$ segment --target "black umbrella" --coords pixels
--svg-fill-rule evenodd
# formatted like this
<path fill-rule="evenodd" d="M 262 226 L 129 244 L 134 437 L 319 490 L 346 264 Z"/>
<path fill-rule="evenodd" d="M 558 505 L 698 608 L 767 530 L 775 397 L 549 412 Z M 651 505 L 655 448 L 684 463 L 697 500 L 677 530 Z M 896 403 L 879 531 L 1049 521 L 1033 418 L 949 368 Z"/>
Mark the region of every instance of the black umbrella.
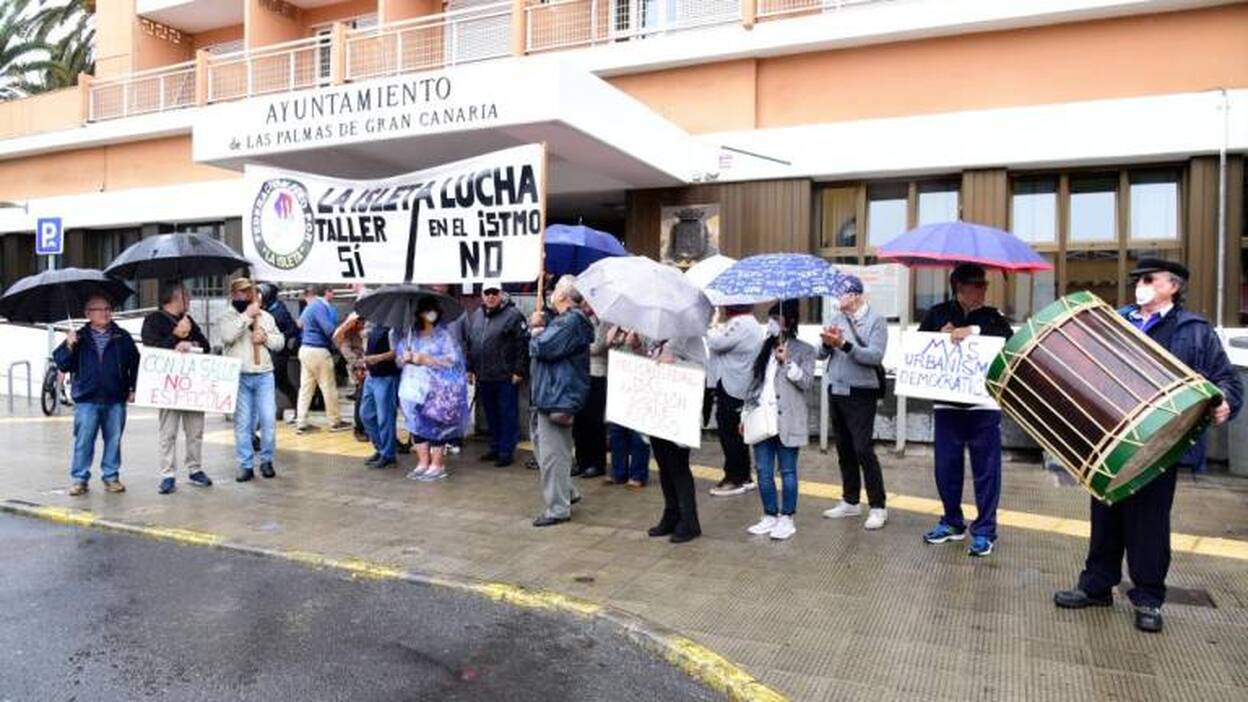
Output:
<path fill-rule="evenodd" d="M 227 275 L 241 268 L 249 266 L 249 262 L 226 245 L 214 239 L 198 234 L 178 233 L 160 235 L 143 239 L 129 247 L 114 259 L 105 271 L 108 275 L 121 279 L 156 279 L 177 280 L 204 275 Z"/>
<path fill-rule="evenodd" d="M 416 307 L 422 299 L 431 298 L 438 302 L 442 321 L 450 321 L 458 318 L 462 313 L 462 307 L 459 302 L 448 296 L 425 289 L 414 284 L 384 286 L 357 299 L 354 308 L 355 312 L 368 321 L 397 330 L 406 330 L 414 323 Z"/>
<path fill-rule="evenodd" d="M 68 268 L 49 271 L 26 277 L 13 284 L 0 299 L 0 314 L 14 322 L 41 323 L 51 323 L 82 315 L 87 300 L 94 296 L 104 296 L 115 306 L 119 305 L 132 295 L 133 291 L 123 282 L 109 277 L 99 270 L 91 269 Z"/>

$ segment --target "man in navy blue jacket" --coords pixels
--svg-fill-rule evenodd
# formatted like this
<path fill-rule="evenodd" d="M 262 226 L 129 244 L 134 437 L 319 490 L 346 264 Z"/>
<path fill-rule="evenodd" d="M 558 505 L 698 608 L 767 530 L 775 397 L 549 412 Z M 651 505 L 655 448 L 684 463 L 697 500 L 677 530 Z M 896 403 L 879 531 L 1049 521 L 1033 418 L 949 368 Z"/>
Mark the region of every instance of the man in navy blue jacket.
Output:
<path fill-rule="evenodd" d="M 1112 589 L 1120 583 L 1124 552 L 1133 586 L 1127 594 L 1135 609 L 1135 626 L 1142 631 L 1159 632 L 1163 627 L 1161 611 L 1166 592 L 1165 581 L 1171 558 L 1170 515 L 1179 470 L 1187 468 L 1198 472 L 1204 465 L 1205 445 L 1203 436 L 1175 465 L 1131 496 L 1111 506 L 1091 499 L 1091 535 L 1085 567 L 1074 590 L 1058 591 L 1053 598 L 1058 607 L 1075 609 L 1113 605 Z M 1128 321 L 1220 389 L 1225 398 L 1212 412 L 1214 423 L 1221 424 L 1233 417 L 1242 407 L 1243 389 L 1216 333 L 1204 318 L 1182 308 L 1182 293 L 1190 274 L 1187 268 L 1179 263 L 1144 257 L 1134 270 L 1136 304 L 1120 310 Z"/>
<path fill-rule="evenodd" d="M 104 447 L 101 459 L 101 475 L 106 491 L 113 493 L 125 492 L 119 477 L 121 462 L 120 444 L 126 417 L 126 403 L 133 400 L 139 364 L 139 353 L 131 335 L 112 322 L 112 302 L 101 296 L 94 296 L 87 301 L 85 308 L 88 324 L 76 331 L 70 330 L 65 341 L 53 351 L 53 357 L 58 370 L 73 374 L 73 397 L 75 404 L 73 463 L 71 469 L 72 484 L 69 493 L 72 497 L 86 494 L 97 432 L 102 435 Z"/>

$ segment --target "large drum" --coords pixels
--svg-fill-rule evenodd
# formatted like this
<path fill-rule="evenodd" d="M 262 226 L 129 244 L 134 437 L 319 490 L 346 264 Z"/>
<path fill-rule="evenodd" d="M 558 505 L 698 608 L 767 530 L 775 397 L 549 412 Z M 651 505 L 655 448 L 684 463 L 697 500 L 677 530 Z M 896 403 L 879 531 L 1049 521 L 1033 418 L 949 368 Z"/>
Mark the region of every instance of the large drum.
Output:
<path fill-rule="evenodd" d="M 1209 422 L 1210 409 L 1219 405 L 1222 395 L 1216 387 L 1141 332 L 1097 296 L 1085 291 L 1067 296 L 1042 309 L 1009 339 L 987 374 L 988 389 L 1004 410 L 1097 498 L 1110 505 L 1131 495 L 1172 465 L 1199 438 Z"/>

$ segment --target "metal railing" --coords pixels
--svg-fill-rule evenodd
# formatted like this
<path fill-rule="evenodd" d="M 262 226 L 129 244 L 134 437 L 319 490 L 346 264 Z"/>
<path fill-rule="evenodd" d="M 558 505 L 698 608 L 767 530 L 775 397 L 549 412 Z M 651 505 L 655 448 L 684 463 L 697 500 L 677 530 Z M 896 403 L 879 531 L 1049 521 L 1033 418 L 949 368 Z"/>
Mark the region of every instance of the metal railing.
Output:
<path fill-rule="evenodd" d="M 526 8 L 526 51 L 532 53 L 617 41 L 742 21 L 741 3 L 736 0 L 557 0 L 549 3 L 531 3 Z"/>
<path fill-rule="evenodd" d="M 809 14 L 823 12 L 833 12 L 848 7 L 860 5 L 877 4 L 893 0 L 758 0 L 757 11 L 757 16 L 761 19 L 773 18 L 796 14 Z"/>
<path fill-rule="evenodd" d="M 509 56 L 512 52 L 511 2 L 500 2 L 434 15 L 424 16 L 382 26 L 349 31 L 346 42 L 346 79 L 351 81 L 432 69 Z"/>
<path fill-rule="evenodd" d="M 27 390 L 26 394 L 28 406 L 33 402 L 33 383 L 32 378 L 33 372 L 32 365 L 30 361 L 23 360 L 14 362 L 10 364 L 7 372 L 8 390 L 8 410 L 11 415 L 14 410 L 14 396 L 13 392 L 14 370 L 19 367 L 25 367 L 26 371 L 26 378 Z"/>
<path fill-rule="evenodd" d="M 95 80 L 91 83 L 89 95 L 88 121 L 94 122 L 193 106 L 196 100 L 195 73 L 195 62 L 191 61 L 135 73 L 119 78 Z"/>
<path fill-rule="evenodd" d="M 211 103 L 231 100 L 278 92 L 286 92 L 328 84 L 331 79 L 331 53 L 332 41 L 329 36 L 315 36 L 301 39 L 212 57 L 207 66 L 207 101 Z"/>

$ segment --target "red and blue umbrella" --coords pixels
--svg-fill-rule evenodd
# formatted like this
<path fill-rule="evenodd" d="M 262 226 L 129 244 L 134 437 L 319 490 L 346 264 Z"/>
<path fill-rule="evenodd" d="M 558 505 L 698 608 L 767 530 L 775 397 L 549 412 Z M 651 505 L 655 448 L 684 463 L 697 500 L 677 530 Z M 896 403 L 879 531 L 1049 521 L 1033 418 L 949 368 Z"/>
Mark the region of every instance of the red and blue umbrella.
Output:
<path fill-rule="evenodd" d="M 876 254 L 880 259 L 891 260 L 913 267 L 947 267 L 963 263 L 976 263 L 985 267 L 1015 272 L 1033 272 L 1053 269 L 1053 265 L 1034 251 L 1029 245 L 1008 232 L 987 226 L 959 221 L 920 226 L 879 247 Z"/>
<path fill-rule="evenodd" d="M 595 262 L 604 258 L 629 255 L 624 247 L 613 235 L 581 225 L 556 225 L 547 226 L 544 239 L 545 257 L 545 271 L 556 276 L 568 274 L 579 275 Z"/>

